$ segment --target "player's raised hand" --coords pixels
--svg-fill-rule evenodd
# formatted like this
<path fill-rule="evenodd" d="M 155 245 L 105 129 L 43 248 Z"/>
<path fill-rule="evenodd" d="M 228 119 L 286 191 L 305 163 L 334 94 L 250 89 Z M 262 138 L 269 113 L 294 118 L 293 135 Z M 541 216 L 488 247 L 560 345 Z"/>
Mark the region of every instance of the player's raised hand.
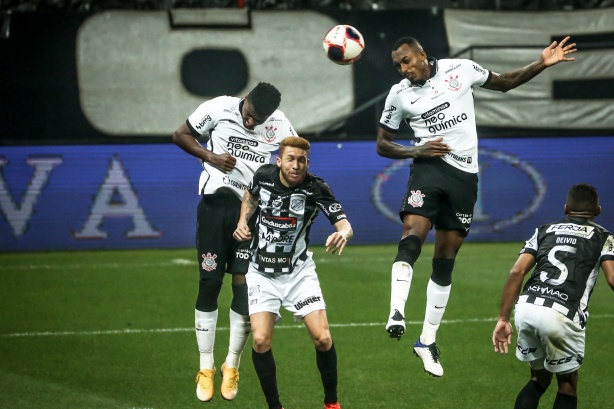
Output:
<path fill-rule="evenodd" d="M 493 344 L 495 352 L 502 354 L 508 354 L 508 347 L 512 341 L 512 336 L 513 330 L 510 322 L 499 319 L 493 332 L 492 339 Z"/>
<path fill-rule="evenodd" d="M 447 155 L 451 150 L 450 146 L 447 144 L 442 142 L 443 138 L 439 136 L 436 140 L 427 142 L 423 145 L 416 147 L 417 153 L 416 157 L 442 157 Z"/>
<path fill-rule="evenodd" d="M 541 57 L 543 62 L 546 67 L 554 65 L 562 61 L 574 61 L 576 57 L 568 57 L 568 55 L 573 53 L 577 51 L 575 43 L 566 44 L 571 37 L 567 36 L 557 44 L 557 41 L 553 41 L 550 45 L 543 50 Z"/>

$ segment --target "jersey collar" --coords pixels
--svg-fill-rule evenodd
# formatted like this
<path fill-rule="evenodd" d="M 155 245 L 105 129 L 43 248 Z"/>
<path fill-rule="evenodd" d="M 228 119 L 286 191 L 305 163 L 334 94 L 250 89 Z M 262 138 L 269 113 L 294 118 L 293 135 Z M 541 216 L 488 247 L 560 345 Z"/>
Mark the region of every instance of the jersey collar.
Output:
<path fill-rule="evenodd" d="M 427 57 L 427 61 L 431 68 L 429 79 L 429 80 L 434 77 L 437 73 L 438 69 L 438 60 L 433 57 Z M 423 87 L 428 81 L 427 79 L 426 81 L 420 82 L 412 83 L 412 87 L 413 86 Z"/>

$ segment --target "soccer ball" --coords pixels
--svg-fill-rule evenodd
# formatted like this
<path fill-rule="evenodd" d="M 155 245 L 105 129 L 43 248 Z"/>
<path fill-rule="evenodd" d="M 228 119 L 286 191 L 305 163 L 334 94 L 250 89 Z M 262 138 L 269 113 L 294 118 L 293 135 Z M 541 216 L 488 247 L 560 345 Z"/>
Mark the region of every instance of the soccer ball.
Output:
<path fill-rule="evenodd" d="M 323 47 L 328 58 L 333 62 L 340 65 L 347 65 L 352 63 L 359 59 L 363 52 L 365 47 L 365 43 L 362 34 L 355 28 L 348 25 L 336 25 L 325 35 L 323 42 Z"/>

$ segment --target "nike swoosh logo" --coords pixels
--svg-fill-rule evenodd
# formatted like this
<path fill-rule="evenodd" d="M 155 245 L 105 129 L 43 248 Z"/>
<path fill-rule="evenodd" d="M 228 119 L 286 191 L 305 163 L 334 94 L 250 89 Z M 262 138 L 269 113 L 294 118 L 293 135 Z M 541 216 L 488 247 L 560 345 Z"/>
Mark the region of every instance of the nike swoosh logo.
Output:
<path fill-rule="evenodd" d="M 397 279 L 396 281 L 407 282 L 409 282 L 409 280 L 401 280 Z"/>
<path fill-rule="evenodd" d="M 443 306 L 437 306 L 436 304 L 435 308 L 438 309 L 442 309 L 446 307 L 445 305 Z"/>
<path fill-rule="evenodd" d="M 418 101 L 421 97 L 413 101 L 411 101 L 411 104 L 413 104 Z"/>

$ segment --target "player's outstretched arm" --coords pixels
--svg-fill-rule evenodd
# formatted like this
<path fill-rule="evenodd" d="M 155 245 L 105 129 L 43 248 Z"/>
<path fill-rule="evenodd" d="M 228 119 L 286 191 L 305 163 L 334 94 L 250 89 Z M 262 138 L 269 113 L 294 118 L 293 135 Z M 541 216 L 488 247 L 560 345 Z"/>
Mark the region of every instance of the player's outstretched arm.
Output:
<path fill-rule="evenodd" d="M 340 257 L 347 243 L 353 236 L 353 231 L 351 225 L 347 219 L 342 219 L 335 223 L 334 226 L 337 231 L 333 233 L 328 237 L 325 245 L 326 247 L 326 252 L 330 252 L 334 255 L 336 251 Z"/>
<path fill-rule="evenodd" d="M 442 142 L 443 138 L 440 137 L 433 141 L 428 142 L 420 146 L 404 146 L 393 141 L 397 135 L 380 127 L 378 132 L 376 150 L 380 156 L 392 159 L 400 159 L 424 157 L 442 157 L 447 155 L 452 149 L 446 144 Z"/>
<path fill-rule="evenodd" d="M 506 281 L 503 291 L 498 321 L 493 332 L 492 340 L 495 352 L 506 354 L 508 351 L 508 347 L 512 341 L 512 329 L 510 319 L 513 307 L 520 293 L 521 287 L 525 276 L 532 268 L 535 264 L 535 256 L 525 253 L 520 255 L 511 270 Z"/>
<path fill-rule="evenodd" d="M 250 194 L 248 190 L 245 190 L 241 206 L 241 211 L 239 219 L 236 229 L 232 236 L 238 241 L 243 241 L 251 239 L 252 236 L 251 231 L 248 225 L 248 221 L 253 214 L 256 210 L 258 205 L 259 199 Z"/>
<path fill-rule="evenodd" d="M 539 74 L 545 69 L 560 62 L 567 62 L 574 61 L 576 57 L 569 57 L 569 55 L 577 51 L 575 43 L 566 44 L 570 37 L 566 36 L 560 43 L 554 41 L 542 51 L 540 60 L 532 63 L 524 67 L 508 72 L 500 74 L 495 72 L 491 72 L 491 80 L 483 88 L 497 91 L 506 92 L 519 86 L 527 82 Z"/>

